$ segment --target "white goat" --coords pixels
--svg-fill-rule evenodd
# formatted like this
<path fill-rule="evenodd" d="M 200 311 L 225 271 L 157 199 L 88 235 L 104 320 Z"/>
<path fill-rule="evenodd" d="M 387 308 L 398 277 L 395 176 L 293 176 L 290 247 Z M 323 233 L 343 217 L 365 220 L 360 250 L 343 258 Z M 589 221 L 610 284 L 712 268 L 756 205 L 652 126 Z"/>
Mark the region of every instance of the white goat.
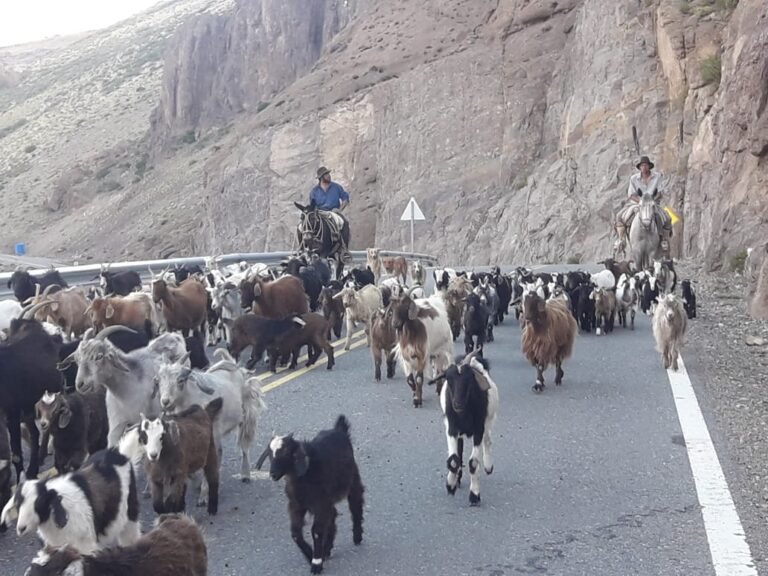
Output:
<path fill-rule="evenodd" d="M 21 304 L 14 300 L 4 300 L 0 302 L 0 340 L 5 340 L 7 337 L 7 332 L 9 331 L 12 320 L 20 317 L 23 309 Z"/>
<path fill-rule="evenodd" d="M 346 326 L 347 332 L 346 337 L 345 350 L 349 350 L 351 346 L 352 334 L 358 322 L 364 323 L 368 348 L 371 344 L 371 319 L 373 314 L 382 307 L 382 297 L 381 292 L 376 286 L 370 285 L 366 285 L 357 291 L 350 286 L 346 287 L 333 297 L 337 299 L 341 299 L 345 308 Z"/>
<path fill-rule="evenodd" d="M 633 276 L 629 276 L 623 273 L 619 278 L 616 291 L 617 309 L 619 320 L 619 324 L 626 328 L 627 326 L 627 312 L 630 314 L 631 329 L 634 330 L 635 319 L 639 304 L 639 295 L 637 289 L 637 279 Z"/>
<path fill-rule="evenodd" d="M 607 290 L 616 287 L 616 278 L 610 270 L 603 270 L 599 272 L 591 275 L 591 280 L 594 286 L 598 288 L 602 288 Z"/>
<path fill-rule="evenodd" d="M 687 317 L 682 300 L 673 294 L 668 294 L 660 298 L 653 317 L 653 332 L 658 351 L 662 354 L 663 365 L 666 370 L 672 367 L 675 371 L 678 370 L 678 358 L 683 342 L 687 327 Z"/>

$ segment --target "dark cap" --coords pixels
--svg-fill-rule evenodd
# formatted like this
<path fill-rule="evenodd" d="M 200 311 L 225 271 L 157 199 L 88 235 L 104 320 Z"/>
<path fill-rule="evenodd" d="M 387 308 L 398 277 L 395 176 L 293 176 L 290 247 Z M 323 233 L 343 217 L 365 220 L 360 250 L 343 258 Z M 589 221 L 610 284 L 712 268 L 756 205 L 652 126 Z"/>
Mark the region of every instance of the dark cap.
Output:
<path fill-rule="evenodd" d="M 642 156 L 636 165 L 636 169 L 637 167 L 639 170 L 640 165 L 644 163 L 649 165 L 649 169 L 653 169 L 655 165 L 651 161 L 648 156 Z"/>
<path fill-rule="evenodd" d="M 331 171 L 327 168 L 323 166 L 317 170 L 317 178 L 320 179 L 326 175 L 326 174 L 330 174 Z"/>

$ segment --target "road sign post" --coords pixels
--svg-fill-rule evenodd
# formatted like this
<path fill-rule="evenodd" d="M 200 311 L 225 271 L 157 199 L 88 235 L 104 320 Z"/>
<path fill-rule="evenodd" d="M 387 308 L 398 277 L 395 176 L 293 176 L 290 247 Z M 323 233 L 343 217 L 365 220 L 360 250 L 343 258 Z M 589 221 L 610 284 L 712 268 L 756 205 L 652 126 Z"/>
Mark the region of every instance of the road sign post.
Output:
<path fill-rule="evenodd" d="M 414 239 L 414 222 L 417 220 L 424 221 L 425 217 L 414 197 L 411 197 L 401 217 L 400 221 L 410 221 L 410 250 L 411 254 L 415 254 Z"/>

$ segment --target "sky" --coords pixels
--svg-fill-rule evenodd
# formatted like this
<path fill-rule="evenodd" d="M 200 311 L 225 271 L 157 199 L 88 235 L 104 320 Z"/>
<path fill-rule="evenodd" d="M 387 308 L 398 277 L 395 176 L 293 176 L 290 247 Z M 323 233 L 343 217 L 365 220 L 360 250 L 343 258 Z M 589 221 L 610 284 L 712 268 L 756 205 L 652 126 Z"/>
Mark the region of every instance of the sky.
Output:
<path fill-rule="evenodd" d="M 5 46 L 39 40 L 52 36 L 71 34 L 106 27 L 141 11 L 158 2 L 158 0 L 0 0 L 0 46 Z"/>

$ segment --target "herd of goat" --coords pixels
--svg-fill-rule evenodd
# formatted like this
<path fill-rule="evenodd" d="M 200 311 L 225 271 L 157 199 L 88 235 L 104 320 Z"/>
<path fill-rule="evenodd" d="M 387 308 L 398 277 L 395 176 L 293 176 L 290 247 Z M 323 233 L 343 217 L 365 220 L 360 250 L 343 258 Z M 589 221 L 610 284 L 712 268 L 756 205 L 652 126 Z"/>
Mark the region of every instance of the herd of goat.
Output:
<path fill-rule="evenodd" d="M 37 277 L 18 269 L 7 283 L 16 297 L 0 304 L 0 532 L 15 518 L 18 535 L 36 532 L 45 545 L 26 572 L 31 576 L 113 574 L 105 566 L 122 565 L 121 574 L 176 576 L 207 574 L 207 550 L 195 521 L 185 516 L 187 484 L 210 515 L 217 513 L 223 439 L 234 432 L 241 455 L 241 479 L 251 478 L 250 453 L 264 404 L 259 380 L 251 371 L 266 353 L 271 372 L 280 364 L 295 368 L 304 346 L 309 367 L 325 352 L 329 371 L 335 366 L 331 337 L 340 338 L 346 323 L 345 349 L 349 351 L 357 325 L 362 325 L 372 356 L 375 381 L 394 376 L 399 361 L 416 407 L 422 407 L 424 381 L 436 387 L 443 412 L 448 449 L 446 490 L 455 494 L 464 470 L 463 441 L 471 439 L 469 502 L 480 504 L 479 469 L 492 473 L 491 434 L 500 396 L 482 352 L 494 338 L 494 329 L 512 311 L 520 325 L 523 354 L 536 370 L 535 392 L 545 390 L 544 371 L 553 364 L 557 386 L 563 382 L 563 363 L 571 354 L 576 333 L 611 334 L 615 323 L 633 329 L 637 312 L 653 315 L 653 331 L 665 368 L 675 368 L 687 321 L 696 315 L 695 295 L 690 281 L 681 282 L 682 298 L 675 295 L 677 276 L 672 261 L 656 262 L 651 270 L 635 271 L 631 263 L 605 260 L 603 272 L 537 273 L 522 267 L 505 274 L 496 266 L 489 272 L 464 272 L 446 268 L 433 270 L 435 291 L 428 296 L 425 266 L 402 257 L 388 258 L 369 248 L 366 264 L 335 280 L 327 263 L 317 257 L 294 257 L 273 268 L 262 264 L 219 267 L 210 259 L 204 267 L 178 267 L 154 274 L 146 287 L 137 273 L 100 270 L 100 287 L 69 287 L 56 269 Z M 274 435 L 255 466 L 270 460 L 270 476 L 277 481 L 285 476 L 292 537 L 316 574 L 321 572 L 335 542 L 337 502 L 347 498 L 352 516 L 354 544 L 362 542 L 364 488 L 354 456 L 347 419 L 340 415 L 335 425 L 309 441 Z M 140 534 L 137 468 L 144 468 L 158 521 L 149 533 Z M 56 477 L 36 479 L 51 445 Z M 313 515 L 312 546 L 305 541 L 303 530 L 305 514 Z M 463 332 L 465 357 L 454 361 L 453 345 Z M 29 462 L 25 470 L 22 449 L 23 431 L 29 446 Z M 242 367 L 239 356 L 250 347 L 250 356 Z M 205 350 L 216 345 L 212 364 Z"/>

